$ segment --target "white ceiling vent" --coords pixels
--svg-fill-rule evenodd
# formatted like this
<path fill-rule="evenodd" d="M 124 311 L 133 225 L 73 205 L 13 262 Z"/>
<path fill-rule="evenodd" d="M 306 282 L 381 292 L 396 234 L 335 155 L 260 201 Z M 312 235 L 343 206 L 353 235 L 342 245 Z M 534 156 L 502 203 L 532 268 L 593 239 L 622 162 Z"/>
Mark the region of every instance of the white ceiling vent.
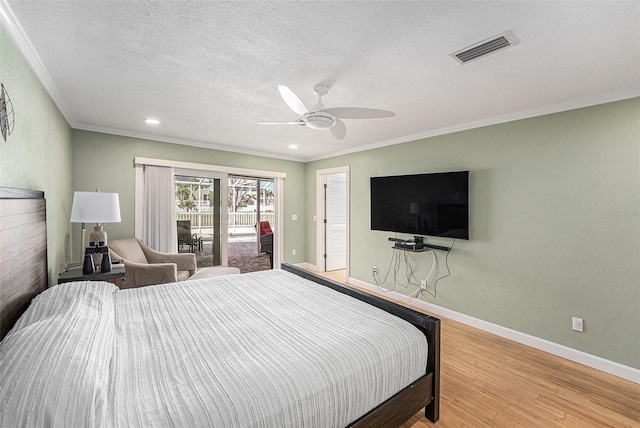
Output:
<path fill-rule="evenodd" d="M 507 31 L 475 44 L 458 51 L 451 54 L 457 61 L 463 64 L 477 59 L 494 52 L 516 45 L 517 41 L 511 32 Z"/>

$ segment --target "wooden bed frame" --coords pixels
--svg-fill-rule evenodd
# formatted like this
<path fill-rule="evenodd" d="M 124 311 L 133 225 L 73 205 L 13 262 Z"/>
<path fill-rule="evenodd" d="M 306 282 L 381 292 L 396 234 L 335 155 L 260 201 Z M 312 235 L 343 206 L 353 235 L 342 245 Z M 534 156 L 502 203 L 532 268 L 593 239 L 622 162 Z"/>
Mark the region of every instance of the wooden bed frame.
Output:
<path fill-rule="evenodd" d="M 48 287 L 47 253 L 46 202 L 44 198 L 44 192 L 38 191 L 0 187 L 0 339 L 4 338 L 20 316 L 26 309 L 33 298 Z"/>
<path fill-rule="evenodd" d="M 0 340 L 4 337 L 29 305 L 33 298 L 48 287 L 46 232 L 46 204 L 43 192 L 0 187 Z M 409 322 L 426 335 L 428 343 L 428 361 L 424 375 L 389 399 L 348 426 L 354 428 L 373 427 L 396 427 L 407 421 L 423 408 L 428 419 L 433 422 L 439 419 L 440 360 L 440 320 L 330 280 L 289 264 L 282 264 L 283 269 L 324 286 L 328 287 L 380 308 Z"/>

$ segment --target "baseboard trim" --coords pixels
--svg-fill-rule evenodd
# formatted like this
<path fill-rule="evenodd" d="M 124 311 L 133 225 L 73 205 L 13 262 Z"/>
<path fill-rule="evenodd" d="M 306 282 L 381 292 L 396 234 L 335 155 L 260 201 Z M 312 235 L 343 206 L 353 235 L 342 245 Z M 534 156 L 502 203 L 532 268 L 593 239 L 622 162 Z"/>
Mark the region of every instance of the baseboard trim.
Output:
<path fill-rule="evenodd" d="M 621 378 L 640 384 L 640 370 L 581 351 L 543 339 L 473 317 L 427 302 L 411 298 L 395 291 L 388 291 L 383 294 L 391 300 L 404 303 L 411 303 L 413 307 L 418 307 L 433 314 L 447 318 L 496 335 L 540 350 Z M 380 293 L 380 289 L 369 283 L 350 277 L 348 282 L 370 291 Z"/>
<path fill-rule="evenodd" d="M 312 270 L 318 272 L 317 266 L 310 263 L 304 262 L 302 263 L 296 263 L 292 264 L 303 269 Z"/>

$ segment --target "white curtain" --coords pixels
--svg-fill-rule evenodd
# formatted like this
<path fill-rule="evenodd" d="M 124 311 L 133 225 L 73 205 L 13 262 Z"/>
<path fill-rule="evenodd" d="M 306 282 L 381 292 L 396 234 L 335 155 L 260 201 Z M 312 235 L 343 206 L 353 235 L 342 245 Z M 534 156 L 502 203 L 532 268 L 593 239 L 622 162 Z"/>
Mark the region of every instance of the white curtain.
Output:
<path fill-rule="evenodd" d="M 145 165 L 144 172 L 143 230 L 143 239 L 146 244 L 157 251 L 172 253 L 177 253 L 177 235 L 175 207 L 174 176 L 174 168 L 168 167 Z"/>

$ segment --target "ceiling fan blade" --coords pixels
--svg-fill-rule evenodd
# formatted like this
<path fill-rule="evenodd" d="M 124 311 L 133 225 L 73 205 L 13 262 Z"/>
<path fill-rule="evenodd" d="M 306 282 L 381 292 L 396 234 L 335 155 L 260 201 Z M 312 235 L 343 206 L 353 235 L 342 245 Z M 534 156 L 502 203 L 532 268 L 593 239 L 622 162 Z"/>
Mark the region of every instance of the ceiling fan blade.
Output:
<path fill-rule="evenodd" d="M 340 140 L 344 139 L 346 135 L 346 127 L 343 121 L 339 119 L 337 119 L 333 127 L 330 128 L 332 135 L 336 138 Z"/>
<path fill-rule="evenodd" d="M 294 92 L 286 86 L 280 84 L 278 87 L 281 96 L 287 105 L 295 112 L 302 116 L 309 111 L 306 106 Z"/>
<path fill-rule="evenodd" d="M 305 126 L 306 124 L 302 121 L 292 121 L 288 122 L 262 122 L 257 124 L 266 125 L 298 125 Z"/>
<path fill-rule="evenodd" d="M 332 114 L 341 119 L 363 119 L 386 118 L 395 116 L 394 112 L 383 110 L 367 108 L 349 107 L 337 107 L 333 108 L 326 108 L 321 111 Z"/>

